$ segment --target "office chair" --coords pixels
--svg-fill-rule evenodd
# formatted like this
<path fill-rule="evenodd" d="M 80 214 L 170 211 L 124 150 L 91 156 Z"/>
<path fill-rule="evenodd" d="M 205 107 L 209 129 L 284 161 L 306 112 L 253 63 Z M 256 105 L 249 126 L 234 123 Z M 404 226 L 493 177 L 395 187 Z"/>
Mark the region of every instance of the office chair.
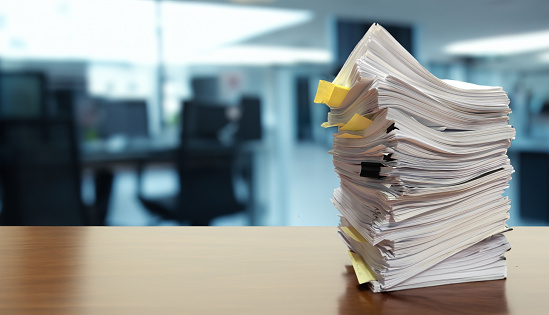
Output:
<path fill-rule="evenodd" d="M 0 118 L 34 118 L 43 117 L 47 114 L 46 101 L 46 78 L 44 74 L 39 72 L 0 72 Z"/>
<path fill-rule="evenodd" d="M 241 115 L 238 126 L 238 130 L 236 133 L 236 140 L 241 143 L 248 141 L 253 141 L 260 140 L 263 134 L 262 130 L 261 115 L 261 102 L 259 98 L 255 96 L 242 96 L 240 103 Z"/>
<path fill-rule="evenodd" d="M 5 225 L 84 225 L 89 224 L 90 215 L 85 209 L 81 201 L 80 171 L 73 122 L 66 119 L 25 119 L 1 119 L 0 124 L 0 145 L 2 153 L 0 157 L 0 173 L 4 190 L 3 210 L 0 216 L 0 224 Z"/>
<path fill-rule="evenodd" d="M 188 101 L 184 103 L 182 124 L 181 141 L 177 156 L 177 168 L 180 190 L 178 194 L 167 198 L 155 199 L 144 197 L 139 187 L 138 198 L 146 209 L 164 219 L 175 220 L 183 224 L 200 225 L 209 225 L 214 218 L 244 210 L 246 206 L 237 200 L 235 193 L 234 181 L 235 173 L 235 162 L 238 152 L 236 143 L 223 143 L 220 139 L 220 133 L 228 130 L 231 123 L 226 114 L 227 107 L 213 104 Z"/>
<path fill-rule="evenodd" d="M 100 172 L 95 176 L 96 204 L 84 208 L 81 197 L 80 164 L 73 115 L 75 90 L 47 91 L 47 77 L 41 72 L 10 72 L 0 74 L 0 177 L 3 200 L 3 208 L 0 217 L 0 224 L 19 225 L 103 225 L 111 193 L 112 173 Z M 47 108 L 49 95 L 54 97 L 56 108 Z"/>

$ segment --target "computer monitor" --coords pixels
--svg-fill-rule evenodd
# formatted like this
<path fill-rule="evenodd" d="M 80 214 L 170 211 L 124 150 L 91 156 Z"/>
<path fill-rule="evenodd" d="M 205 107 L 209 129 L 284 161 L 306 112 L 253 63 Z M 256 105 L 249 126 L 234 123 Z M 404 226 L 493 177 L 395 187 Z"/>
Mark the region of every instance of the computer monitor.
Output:
<path fill-rule="evenodd" d="M 99 137 L 105 139 L 114 136 L 124 136 L 128 138 L 137 138 L 149 136 L 149 132 L 147 108 L 147 102 L 144 100 L 95 100 L 101 112 L 98 128 Z"/>

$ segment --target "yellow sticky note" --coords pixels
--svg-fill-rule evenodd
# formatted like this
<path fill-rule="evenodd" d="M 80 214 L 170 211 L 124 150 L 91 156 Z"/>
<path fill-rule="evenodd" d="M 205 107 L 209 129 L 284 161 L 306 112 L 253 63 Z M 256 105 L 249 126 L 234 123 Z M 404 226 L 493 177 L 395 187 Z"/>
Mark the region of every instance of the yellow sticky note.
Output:
<path fill-rule="evenodd" d="M 347 94 L 349 92 L 350 88 L 334 84 L 328 81 L 320 80 L 319 83 L 314 101 L 316 103 L 323 103 L 331 107 L 337 107 L 340 105 Z"/>
<path fill-rule="evenodd" d="M 359 114 L 354 113 L 356 114 L 345 124 L 341 127 L 341 130 L 351 130 L 356 131 L 366 129 L 372 122 L 373 121 Z"/>
<path fill-rule="evenodd" d="M 373 273 L 361 257 L 357 254 L 351 251 L 348 251 L 349 255 L 356 275 L 358 280 L 359 284 L 363 284 L 369 282 L 377 280 Z"/>
<path fill-rule="evenodd" d="M 360 242 L 367 242 L 367 240 L 352 226 L 346 227 L 342 226 L 341 229 L 346 235 L 354 239 L 355 241 Z"/>
<path fill-rule="evenodd" d="M 327 122 L 325 122 L 320 125 L 325 128 L 334 127 L 338 127 L 344 125 L 340 123 L 335 124 L 331 124 Z"/>
<path fill-rule="evenodd" d="M 363 136 L 350 134 L 346 133 L 341 134 L 337 135 L 338 138 L 346 138 L 353 139 L 364 138 Z"/>

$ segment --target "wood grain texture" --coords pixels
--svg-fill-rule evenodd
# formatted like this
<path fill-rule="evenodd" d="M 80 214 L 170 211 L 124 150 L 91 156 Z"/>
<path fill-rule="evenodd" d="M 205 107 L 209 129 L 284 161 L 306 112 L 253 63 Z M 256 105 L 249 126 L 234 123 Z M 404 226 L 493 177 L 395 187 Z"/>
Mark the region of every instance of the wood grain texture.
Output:
<path fill-rule="evenodd" d="M 375 294 L 358 285 L 344 247 L 338 238 L 334 227 L 37 227 L 0 227 L 0 314 L 227 314 L 507 314 L 549 314 L 549 253 L 547 244 L 549 228 L 520 227 L 507 234 L 513 248 L 508 254 L 508 279 L 504 280 L 452 285 Z"/>

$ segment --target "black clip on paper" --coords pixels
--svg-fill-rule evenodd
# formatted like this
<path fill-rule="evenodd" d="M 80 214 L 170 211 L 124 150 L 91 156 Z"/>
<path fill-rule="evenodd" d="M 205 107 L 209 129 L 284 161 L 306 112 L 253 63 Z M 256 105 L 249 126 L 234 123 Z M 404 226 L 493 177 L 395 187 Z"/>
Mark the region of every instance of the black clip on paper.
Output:
<path fill-rule="evenodd" d="M 380 163 L 365 162 L 361 162 L 361 169 L 360 176 L 363 177 L 376 178 L 376 179 L 380 178 L 379 174 L 382 166 L 384 166 Z"/>

